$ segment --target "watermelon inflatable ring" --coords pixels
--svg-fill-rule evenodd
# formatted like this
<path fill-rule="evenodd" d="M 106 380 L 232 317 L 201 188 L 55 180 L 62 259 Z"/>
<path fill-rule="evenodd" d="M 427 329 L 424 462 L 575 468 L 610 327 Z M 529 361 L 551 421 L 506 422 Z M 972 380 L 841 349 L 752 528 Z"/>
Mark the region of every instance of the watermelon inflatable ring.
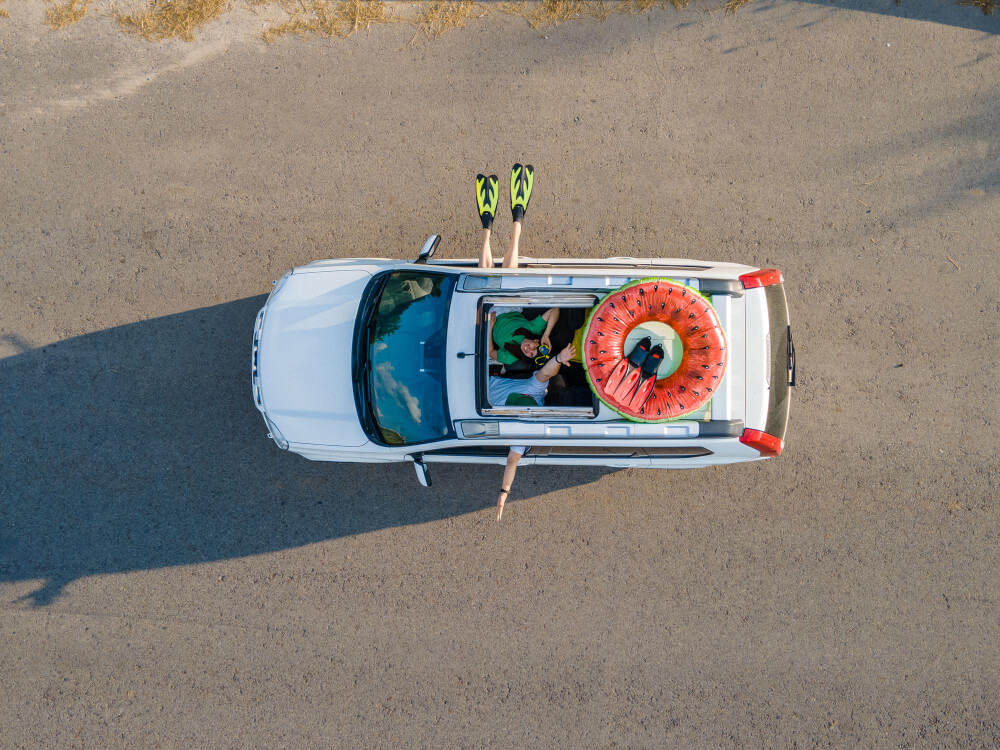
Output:
<path fill-rule="evenodd" d="M 712 398 L 724 376 L 728 359 L 725 335 L 717 314 L 711 304 L 693 288 L 670 279 L 651 278 L 630 283 L 608 294 L 592 310 L 586 324 L 582 356 L 590 387 L 602 402 L 629 420 L 643 422 L 660 422 L 680 417 L 698 409 Z M 628 399 L 616 399 L 602 387 L 609 375 L 628 354 L 625 343 L 632 329 L 648 323 L 665 323 L 675 332 L 682 348 L 680 363 L 672 373 L 663 368 L 649 397 L 644 403 L 633 408 L 628 405 Z"/>

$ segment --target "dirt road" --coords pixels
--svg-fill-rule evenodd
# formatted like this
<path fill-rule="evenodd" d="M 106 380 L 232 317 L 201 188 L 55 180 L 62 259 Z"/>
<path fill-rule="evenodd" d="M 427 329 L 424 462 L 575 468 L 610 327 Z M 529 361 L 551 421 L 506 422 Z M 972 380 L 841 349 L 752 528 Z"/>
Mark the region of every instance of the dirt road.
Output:
<path fill-rule="evenodd" d="M 408 44 L 412 30 L 387 26 L 345 41 L 256 41 L 261 22 L 242 10 L 207 29 L 195 43 L 146 44 L 92 19 L 55 34 L 27 17 L 43 4 L 10 5 L 0 36 L 0 747 L 858 747 L 995 747 L 1000 741 L 999 374 L 1000 19 L 938 3 L 902 4 L 757 4 L 730 18 L 696 9 L 530 31 L 519 18 L 490 17 L 432 43 Z M 478 171 L 504 172 L 516 160 L 532 161 L 538 173 L 521 252 L 537 256 L 677 255 L 775 266 L 785 271 L 800 363 L 785 456 L 763 463 L 695 472 L 523 470 L 500 526 L 492 508 L 501 471 L 435 467 L 433 492 L 418 488 L 410 468 L 316 465 L 276 450 L 251 404 L 248 381 L 249 327 L 270 282 L 294 265 L 329 256 L 413 257 L 428 233 L 443 233 L 442 254 L 473 257 L 478 234 L 471 180 Z M 511 224 L 501 216 L 494 241 L 502 248 Z"/>

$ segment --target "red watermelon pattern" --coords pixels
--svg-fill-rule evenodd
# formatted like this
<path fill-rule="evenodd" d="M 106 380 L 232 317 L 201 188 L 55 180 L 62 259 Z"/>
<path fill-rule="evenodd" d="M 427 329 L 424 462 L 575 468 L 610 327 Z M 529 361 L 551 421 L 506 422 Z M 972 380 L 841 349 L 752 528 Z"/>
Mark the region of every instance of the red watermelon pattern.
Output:
<path fill-rule="evenodd" d="M 592 390 L 608 406 L 632 421 L 653 422 L 675 419 L 698 409 L 714 396 L 725 374 L 728 357 L 727 342 L 718 316 L 711 304 L 693 288 L 669 279 L 644 279 L 622 287 L 607 295 L 591 312 L 585 335 L 582 356 Z M 653 320 L 669 324 L 679 336 L 683 349 L 682 361 L 675 372 L 658 380 L 646 404 L 634 409 L 605 393 L 602 383 L 625 354 L 624 343 L 631 330 L 639 324 Z"/>

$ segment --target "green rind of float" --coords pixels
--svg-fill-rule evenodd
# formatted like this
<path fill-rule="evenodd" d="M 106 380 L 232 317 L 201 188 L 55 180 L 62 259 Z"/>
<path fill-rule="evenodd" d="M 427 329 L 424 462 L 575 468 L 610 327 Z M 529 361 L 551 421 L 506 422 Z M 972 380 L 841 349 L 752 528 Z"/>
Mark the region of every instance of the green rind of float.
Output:
<path fill-rule="evenodd" d="M 591 322 L 594 315 L 607 299 L 634 286 L 650 282 L 665 282 L 686 288 L 706 300 L 710 307 L 715 310 L 710 299 L 689 285 L 667 277 L 647 277 L 629 283 L 613 290 L 607 294 L 593 307 L 588 315 L 585 325 L 585 343 L 589 336 Z M 656 424 L 681 420 L 688 416 L 688 413 L 663 419 L 641 419 L 625 413 L 606 400 L 599 394 L 586 363 L 583 359 L 583 352 L 581 352 L 581 359 L 588 385 L 593 393 L 603 404 L 626 420 L 637 423 Z M 713 399 L 709 399 L 704 405 L 709 405 Z"/>

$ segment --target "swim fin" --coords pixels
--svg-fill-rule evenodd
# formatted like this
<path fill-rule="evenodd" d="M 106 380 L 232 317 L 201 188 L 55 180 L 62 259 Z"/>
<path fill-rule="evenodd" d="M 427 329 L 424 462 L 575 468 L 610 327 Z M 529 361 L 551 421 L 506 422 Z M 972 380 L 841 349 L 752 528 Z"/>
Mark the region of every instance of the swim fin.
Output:
<path fill-rule="evenodd" d="M 513 221 L 522 221 L 530 200 L 533 184 L 534 169 L 532 165 L 515 164 L 511 173 L 511 205 Z"/>
<path fill-rule="evenodd" d="M 619 361 L 612 370 L 611 374 L 607 377 L 604 387 L 605 392 L 609 394 L 613 393 L 625 377 L 630 366 L 637 368 L 641 366 L 649 352 L 651 344 L 651 337 L 645 337 L 639 341 L 630 353 Z"/>
<path fill-rule="evenodd" d="M 476 178 L 476 192 L 478 212 L 484 229 L 490 228 L 496 215 L 499 191 L 499 181 L 496 175 L 485 176 L 479 173 Z"/>
<path fill-rule="evenodd" d="M 611 394 L 614 400 L 623 406 L 627 404 L 631 396 L 639 385 L 642 369 L 641 369 L 648 361 L 649 357 L 658 347 L 658 346 L 649 351 L 647 346 L 647 350 L 641 360 L 637 359 L 635 367 L 631 369 L 621 382 Z"/>
<path fill-rule="evenodd" d="M 657 370 L 664 357 L 664 351 L 660 345 L 655 345 L 642 365 L 639 384 L 629 400 L 628 408 L 633 411 L 637 411 L 644 406 L 655 386 Z"/>

